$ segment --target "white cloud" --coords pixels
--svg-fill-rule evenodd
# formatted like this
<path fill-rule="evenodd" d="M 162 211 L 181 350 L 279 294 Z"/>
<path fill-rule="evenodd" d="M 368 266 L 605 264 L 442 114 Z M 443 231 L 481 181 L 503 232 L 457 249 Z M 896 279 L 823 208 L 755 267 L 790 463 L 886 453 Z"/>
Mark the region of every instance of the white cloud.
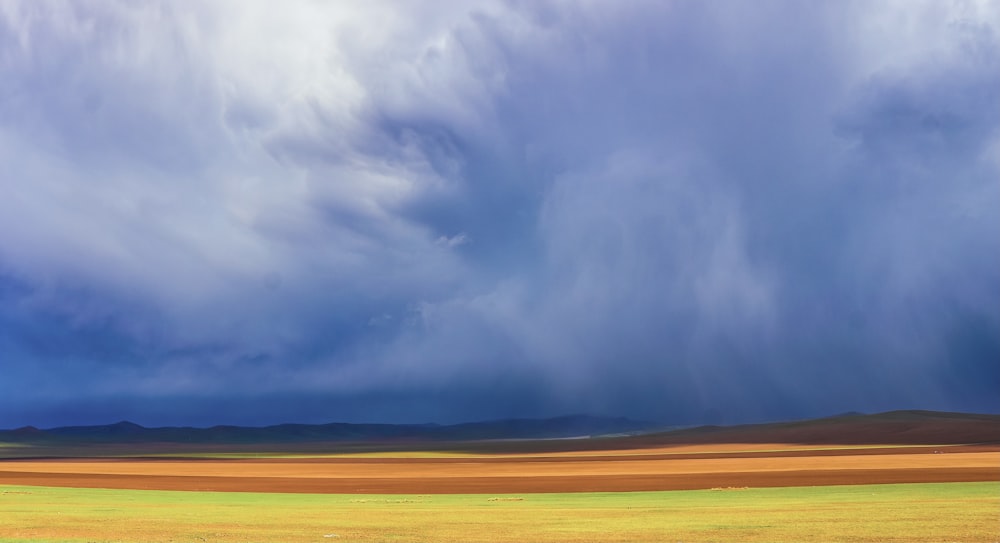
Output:
<path fill-rule="evenodd" d="M 715 401 L 752 402 L 752 386 L 771 387 L 779 374 L 805 385 L 830 384 L 831 395 L 847 386 L 802 354 L 846 358 L 853 379 L 886 374 L 905 330 L 907 302 L 928 310 L 961 278 L 962 311 L 997 317 L 973 301 L 995 290 L 995 222 L 983 206 L 997 190 L 996 127 L 997 5 L 990 3 L 877 3 L 741 6 L 685 3 L 379 2 L 221 2 L 183 7 L 170 3 L 4 2 L 0 9 L 0 277 L 28 285 L 27 303 L 8 319 L 35 323 L 50 311 L 67 313 L 80 336 L 106 325 L 136 339 L 139 362 L 119 388 L 168 380 L 177 392 L 193 385 L 188 372 L 205 371 L 197 390 L 224 389 L 233 367 L 257 376 L 288 372 L 294 387 L 368 391 L 390 386 L 438 387 L 511 375 L 551 385 L 565 406 L 584 396 L 612 411 L 672 394 L 673 408 L 697 410 Z M 928 391 L 890 383 L 885 395 L 904 400 Z M 857 315 L 857 306 L 875 298 L 885 312 Z M 924 130 L 946 116 L 953 125 Z M 915 214 L 892 214 L 901 205 Z"/>

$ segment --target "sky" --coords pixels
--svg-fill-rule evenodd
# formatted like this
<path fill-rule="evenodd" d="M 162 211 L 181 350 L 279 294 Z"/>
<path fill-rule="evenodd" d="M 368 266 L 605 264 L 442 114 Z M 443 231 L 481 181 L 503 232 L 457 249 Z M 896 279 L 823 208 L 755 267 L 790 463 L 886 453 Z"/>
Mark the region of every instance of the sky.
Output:
<path fill-rule="evenodd" d="M 10 0 L 0 6 L 0 427 L 100 424 L 126 419 L 145 425 L 273 424 L 283 422 L 451 422 L 578 413 L 624 416 L 673 424 L 736 423 L 908 408 L 1000 413 L 1000 4 L 994 2 L 768 1 L 304 1 L 116 2 Z"/>

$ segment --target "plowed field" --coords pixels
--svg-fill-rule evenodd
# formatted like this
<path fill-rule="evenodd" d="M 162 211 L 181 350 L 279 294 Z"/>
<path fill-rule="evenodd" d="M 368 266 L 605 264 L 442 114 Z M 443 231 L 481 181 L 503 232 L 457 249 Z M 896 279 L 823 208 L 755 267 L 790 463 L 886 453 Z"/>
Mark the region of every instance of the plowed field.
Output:
<path fill-rule="evenodd" d="M 146 458 L 14 460 L 0 461 L 0 484 L 130 489 L 261 492 L 438 494 L 620 491 L 903 483 L 1000 481 L 1000 446 L 904 446 L 869 448 L 803 448 L 799 445 L 742 444 L 666 447 L 645 450 L 603 451 L 599 454 L 568 453 L 488 455 L 473 454 L 423 457 L 390 456 L 382 457 L 349 456 L 249 459 L 166 459 Z"/>

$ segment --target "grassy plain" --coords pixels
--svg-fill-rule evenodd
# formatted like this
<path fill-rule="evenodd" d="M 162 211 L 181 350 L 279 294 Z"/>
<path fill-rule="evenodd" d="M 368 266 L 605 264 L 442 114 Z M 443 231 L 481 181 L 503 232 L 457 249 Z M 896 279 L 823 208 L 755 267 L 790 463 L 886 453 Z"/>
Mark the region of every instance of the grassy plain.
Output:
<path fill-rule="evenodd" d="M 776 542 L 836 541 L 849 542 L 940 541 L 989 542 L 1000 540 L 1000 482 L 770 488 L 652 492 L 495 495 L 391 495 L 231 493 L 91 489 L 0 485 L 0 542 L 77 542 L 208 541 L 225 542 L 398 541 L 417 542 L 612 541 L 655 542 L 761 541 Z"/>
<path fill-rule="evenodd" d="M 0 446 L 0 542 L 305 542 L 309 541 L 408 542 L 655 542 L 1000 542 L 1000 421 L 986 416 L 904 413 L 792 423 L 593 439 L 442 441 L 197 443 L 39 438 L 10 437 L 15 447 Z"/>
<path fill-rule="evenodd" d="M 608 450 L 601 454 L 571 452 L 506 454 L 446 453 L 416 453 L 408 456 L 240 457 L 151 457 L 28 458 L 0 460 L 0 484 L 150 490 L 229 491 L 251 492 L 397 494 L 480 494 L 692 490 L 719 487 L 775 487 L 874 484 L 1000 481 L 1000 445 L 954 445 L 937 448 L 889 445 L 879 448 L 831 448 L 804 450 L 776 444 L 762 444 L 759 450 L 747 450 L 750 445 L 738 443 L 629 450 Z"/>

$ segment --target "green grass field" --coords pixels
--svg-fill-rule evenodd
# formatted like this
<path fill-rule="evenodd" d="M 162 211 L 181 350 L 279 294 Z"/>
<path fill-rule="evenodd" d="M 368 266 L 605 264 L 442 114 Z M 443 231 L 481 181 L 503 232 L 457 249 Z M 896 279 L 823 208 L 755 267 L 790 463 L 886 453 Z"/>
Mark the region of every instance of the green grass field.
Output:
<path fill-rule="evenodd" d="M 1000 483 L 947 483 L 619 493 L 533 494 L 499 496 L 477 495 L 319 495 L 78 489 L 0 485 L 0 542 L 195 542 L 356 541 L 443 542 L 609 541 L 688 542 L 731 541 L 804 542 L 808 541 L 869 542 L 1000 542 Z"/>

